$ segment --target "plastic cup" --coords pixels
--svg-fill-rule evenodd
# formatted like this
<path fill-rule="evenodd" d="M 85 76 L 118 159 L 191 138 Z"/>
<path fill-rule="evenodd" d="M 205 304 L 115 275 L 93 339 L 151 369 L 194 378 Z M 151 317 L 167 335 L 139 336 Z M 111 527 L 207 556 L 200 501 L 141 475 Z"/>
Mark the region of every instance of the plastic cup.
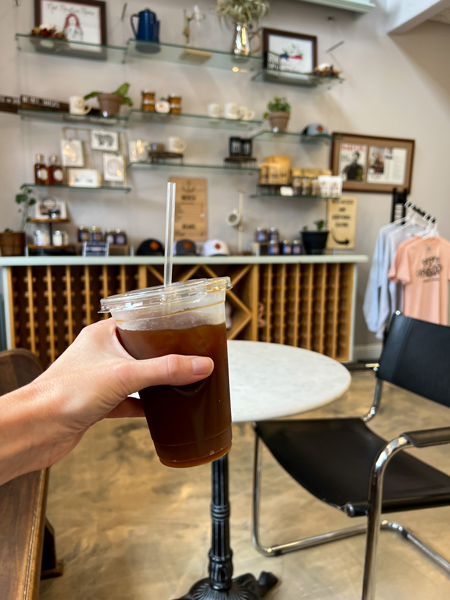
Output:
<path fill-rule="evenodd" d="M 214 370 L 210 376 L 196 383 L 184 386 L 154 386 L 139 391 L 152 438 L 160 461 L 165 465 L 173 467 L 188 467 L 207 463 L 219 458 L 228 452 L 231 447 L 231 416 L 225 319 L 225 293 L 231 286 L 229 277 L 191 280 L 185 282 L 175 283 L 168 287 L 161 286 L 143 289 L 101 299 L 101 313 L 110 312 L 116 322 L 121 342 L 130 355 L 137 359 L 146 359 L 171 354 L 210 356 L 214 362 Z"/>

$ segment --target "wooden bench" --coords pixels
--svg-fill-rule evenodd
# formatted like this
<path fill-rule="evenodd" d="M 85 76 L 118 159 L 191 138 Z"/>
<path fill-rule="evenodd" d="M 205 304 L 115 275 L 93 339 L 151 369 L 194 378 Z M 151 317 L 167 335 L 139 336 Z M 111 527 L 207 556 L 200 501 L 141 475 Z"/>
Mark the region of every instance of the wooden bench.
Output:
<path fill-rule="evenodd" d="M 57 562 L 53 529 L 45 516 L 49 469 L 20 476 L 0 487 L 0 600 L 33 600 L 38 598 L 40 577 L 62 575 L 62 563 Z M 38 360 L 30 351 L 17 349 L 0 352 L 0 395 L 7 393 L 32 381 L 43 371 Z"/>

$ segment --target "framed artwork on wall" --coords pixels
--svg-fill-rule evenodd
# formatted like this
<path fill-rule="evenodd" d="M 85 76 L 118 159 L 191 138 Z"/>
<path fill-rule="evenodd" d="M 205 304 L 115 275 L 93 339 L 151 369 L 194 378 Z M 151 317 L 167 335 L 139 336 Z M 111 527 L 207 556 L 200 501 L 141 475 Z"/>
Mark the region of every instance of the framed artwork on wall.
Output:
<path fill-rule="evenodd" d="M 392 193 L 395 188 L 400 192 L 411 189 L 412 173 L 415 141 L 410 139 L 393 138 L 334 132 L 333 137 L 330 168 L 333 174 L 341 176 L 343 180 L 343 191 L 350 191 Z"/>
<path fill-rule="evenodd" d="M 35 12 L 35 27 L 45 24 L 55 27 L 59 33 L 63 31 L 66 35 L 68 41 L 103 45 L 107 45 L 106 16 L 106 2 L 98 0 L 34 0 Z"/>
<path fill-rule="evenodd" d="M 262 32 L 263 42 L 263 67 L 267 70 L 280 71 L 294 73 L 311 73 L 317 65 L 317 37 L 303 34 L 273 29 L 263 28 Z"/>
<path fill-rule="evenodd" d="M 53 196 L 48 195 L 43 198 L 40 202 L 33 206 L 34 211 L 33 212 L 32 218 L 37 219 L 67 219 L 67 214 L 66 203 L 63 201 L 55 199 Z"/>

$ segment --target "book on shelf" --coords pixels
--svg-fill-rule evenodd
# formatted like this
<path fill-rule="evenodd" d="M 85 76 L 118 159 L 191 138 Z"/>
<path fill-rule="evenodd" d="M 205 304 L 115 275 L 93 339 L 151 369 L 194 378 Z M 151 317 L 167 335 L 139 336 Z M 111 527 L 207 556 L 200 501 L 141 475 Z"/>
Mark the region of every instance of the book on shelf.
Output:
<path fill-rule="evenodd" d="M 0 95 L 0 111 L 3 112 L 13 113 L 17 113 L 20 105 L 20 97 L 15 97 Z"/>

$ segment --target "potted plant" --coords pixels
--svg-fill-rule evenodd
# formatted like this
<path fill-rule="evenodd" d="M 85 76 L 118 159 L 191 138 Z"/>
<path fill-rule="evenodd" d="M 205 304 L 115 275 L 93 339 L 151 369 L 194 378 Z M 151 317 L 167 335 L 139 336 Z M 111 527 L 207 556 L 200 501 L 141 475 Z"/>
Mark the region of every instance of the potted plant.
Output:
<path fill-rule="evenodd" d="M 259 40 L 259 47 L 252 52 L 256 52 L 260 50 L 261 46 L 261 37 L 259 33 L 255 31 L 250 31 L 254 25 L 257 27 L 259 20 L 268 15 L 270 8 L 268 0 L 217 0 L 216 11 L 219 20 L 224 19 L 232 21 L 234 29 L 234 35 L 232 51 L 235 55 L 247 56 L 251 53 L 250 46 L 250 42 L 253 37 L 257 36 Z"/>
<path fill-rule="evenodd" d="M 29 213 L 30 207 L 36 204 L 36 199 L 32 195 L 32 189 L 25 184 L 20 187 L 21 192 L 15 196 L 15 202 L 19 205 L 18 212 L 22 214 L 21 221 L 20 230 L 15 232 L 8 228 L 2 233 L 0 233 L 0 247 L 2 256 L 20 256 L 24 254 L 25 244 L 25 229 L 26 223 L 30 220 Z"/>
<path fill-rule="evenodd" d="M 133 106 L 133 102 L 127 95 L 130 85 L 129 83 L 123 83 L 114 93 L 107 93 L 94 91 L 84 96 L 85 100 L 96 97 L 99 103 L 101 112 L 104 117 L 114 117 L 118 116 L 122 104 Z"/>
<path fill-rule="evenodd" d="M 327 242 L 329 231 L 325 229 L 326 221 L 322 220 L 318 220 L 313 223 L 316 225 L 316 231 L 309 231 L 306 225 L 301 232 L 302 241 L 305 252 L 310 255 L 317 255 L 322 254 Z"/>
<path fill-rule="evenodd" d="M 291 108 L 285 97 L 281 98 L 276 96 L 267 103 L 267 112 L 264 113 L 264 118 L 269 120 L 270 125 L 273 132 L 284 132 L 286 129 L 289 121 Z"/>

